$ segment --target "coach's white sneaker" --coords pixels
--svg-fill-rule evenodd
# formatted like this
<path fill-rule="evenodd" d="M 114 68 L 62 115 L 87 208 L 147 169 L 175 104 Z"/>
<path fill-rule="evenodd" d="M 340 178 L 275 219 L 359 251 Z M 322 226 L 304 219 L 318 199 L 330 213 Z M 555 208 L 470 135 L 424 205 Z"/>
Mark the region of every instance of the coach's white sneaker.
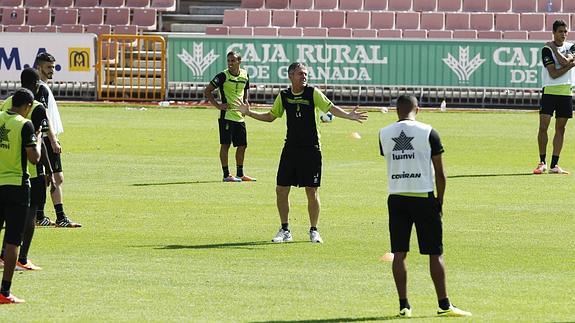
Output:
<path fill-rule="evenodd" d="M 282 228 L 280 228 L 280 229 L 276 235 L 272 240 L 272 242 L 277 243 L 287 242 L 291 242 L 293 239 L 293 238 L 290 231 L 289 230 L 285 230 Z"/>
<path fill-rule="evenodd" d="M 310 241 L 314 243 L 323 243 L 323 241 L 318 231 L 316 230 L 310 230 L 309 234 L 310 236 Z"/>

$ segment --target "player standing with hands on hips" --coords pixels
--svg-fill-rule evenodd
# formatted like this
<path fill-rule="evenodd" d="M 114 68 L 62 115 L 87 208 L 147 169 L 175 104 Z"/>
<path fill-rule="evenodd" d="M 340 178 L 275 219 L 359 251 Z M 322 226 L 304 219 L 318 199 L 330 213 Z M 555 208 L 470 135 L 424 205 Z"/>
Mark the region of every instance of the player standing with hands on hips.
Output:
<path fill-rule="evenodd" d="M 380 153 L 385 157 L 387 166 L 389 226 L 392 253 L 394 257 L 392 267 L 395 284 L 398 292 L 400 307 L 399 317 L 411 317 L 412 311 L 407 296 L 407 274 L 406 261 L 412 226 L 416 226 L 420 253 L 429 255 L 430 272 L 435 288 L 439 305 L 438 316 L 471 316 L 471 313 L 459 309 L 451 304 L 447 293 L 443 260 L 442 225 L 442 208 L 446 184 L 446 177 L 443 169 L 442 154 L 444 150 L 438 134 L 431 126 L 414 120 L 419 109 L 417 99 L 412 96 L 402 95 L 397 100 L 397 113 L 399 121 L 380 130 L 379 136 L 380 144 Z M 434 198 L 434 180 L 437 194 Z"/>
<path fill-rule="evenodd" d="M 239 105 L 239 111 L 245 115 L 261 121 L 270 122 L 286 114 L 287 133 L 279 164 L 277 175 L 276 198 L 281 224 L 281 228 L 271 242 L 279 243 L 292 241 L 292 237 L 289 227 L 289 194 L 291 186 L 305 187 L 308 204 L 308 210 L 310 221 L 310 229 L 309 236 L 311 242 L 322 243 L 323 241 L 317 229 L 320 210 L 319 188 L 321 183 L 322 157 L 320 146 L 319 121 L 319 112 L 330 112 L 337 117 L 361 122 L 367 119 L 366 112 L 358 112 L 357 107 L 349 113 L 336 106 L 318 89 L 307 84 L 307 77 L 308 73 L 306 65 L 302 63 L 293 63 L 288 68 L 288 75 L 292 87 L 282 90 L 275 100 L 270 112 L 256 112 L 251 110 L 247 102 Z"/>

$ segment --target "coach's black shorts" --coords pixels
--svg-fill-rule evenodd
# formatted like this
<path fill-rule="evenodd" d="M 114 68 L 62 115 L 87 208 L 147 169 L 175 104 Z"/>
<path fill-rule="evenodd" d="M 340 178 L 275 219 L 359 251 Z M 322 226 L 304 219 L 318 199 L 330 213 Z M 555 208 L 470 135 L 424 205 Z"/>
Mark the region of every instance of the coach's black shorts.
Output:
<path fill-rule="evenodd" d="M 321 181 L 322 159 L 321 150 L 317 147 L 283 147 L 277 174 L 277 186 L 284 186 L 315 187 L 320 187 Z"/>
<path fill-rule="evenodd" d="M 50 141 L 47 137 L 43 138 L 47 151 L 47 155 L 51 165 L 53 173 L 57 173 L 62 172 L 61 154 L 57 153 L 54 152 Z"/>
<path fill-rule="evenodd" d="M 245 122 L 240 122 L 232 121 L 224 119 L 218 119 L 219 124 L 220 144 L 224 145 L 228 145 L 232 143 L 234 147 L 243 146 L 247 146 L 247 134 Z"/>
<path fill-rule="evenodd" d="M 553 116 L 554 112 L 556 118 L 573 118 L 573 109 L 572 96 L 555 95 L 547 94 L 542 94 L 540 106 L 539 114 L 544 114 L 548 115 Z"/>
<path fill-rule="evenodd" d="M 5 222 L 6 223 L 5 234 L 5 241 L 9 244 L 20 246 L 22 239 L 22 234 L 30 201 L 30 188 L 26 186 L 3 185 L 5 186 L 0 186 L 0 225 Z"/>
<path fill-rule="evenodd" d="M 411 230 L 414 223 L 415 223 L 420 253 L 430 255 L 441 255 L 443 252 L 441 210 L 431 192 L 427 198 L 421 197 L 412 197 L 397 195 L 389 195 L 388 199 L 389 221 L 389 227 L 392 252 L 409 252 Z"/>
<path fill-rule="evenodd" d="M 36 205 L 36 206 L 45 204 L 47 195 L 46 190 L 47 190 L 46 183 L 46 179 L 44 175 L 40 175 L 40 176 L 30 179 L 31 187 L 30 201 L 30 205 Z"/>

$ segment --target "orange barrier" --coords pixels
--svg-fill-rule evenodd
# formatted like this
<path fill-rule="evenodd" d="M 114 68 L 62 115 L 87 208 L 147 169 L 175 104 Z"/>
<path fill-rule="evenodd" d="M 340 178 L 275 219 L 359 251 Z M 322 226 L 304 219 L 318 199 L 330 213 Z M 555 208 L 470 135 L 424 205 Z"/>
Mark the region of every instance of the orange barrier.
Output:
<path fill-rule="evenodd" d="M 166 43 L 163 37 L 154 35 L 116 35 L 103 34 L 98 37 L 97 46 L 97 60 L 96 64 L 97 78 L 97 98 L 101 100 L 118 100 L 153 101 L 166 99 Z"/>

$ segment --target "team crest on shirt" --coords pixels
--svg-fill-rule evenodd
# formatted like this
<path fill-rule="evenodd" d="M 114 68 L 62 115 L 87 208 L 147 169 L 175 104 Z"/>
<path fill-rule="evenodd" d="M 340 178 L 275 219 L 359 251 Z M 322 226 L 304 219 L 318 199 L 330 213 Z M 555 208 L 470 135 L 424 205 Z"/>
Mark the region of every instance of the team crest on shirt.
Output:
<path fill-rule="evenodd" d="M 395 145 L 393 149 L 393 151 L 402 151 L 402 153 L 406 150 L 414 150 L 413 145 L 412 147 L 411 142 L 414 138 L 415 137 L 410 137 L 406 136 L 406 135 L 403 130 L 402 130 L 399 136 L 391 139 L 395 142 Z"/>

